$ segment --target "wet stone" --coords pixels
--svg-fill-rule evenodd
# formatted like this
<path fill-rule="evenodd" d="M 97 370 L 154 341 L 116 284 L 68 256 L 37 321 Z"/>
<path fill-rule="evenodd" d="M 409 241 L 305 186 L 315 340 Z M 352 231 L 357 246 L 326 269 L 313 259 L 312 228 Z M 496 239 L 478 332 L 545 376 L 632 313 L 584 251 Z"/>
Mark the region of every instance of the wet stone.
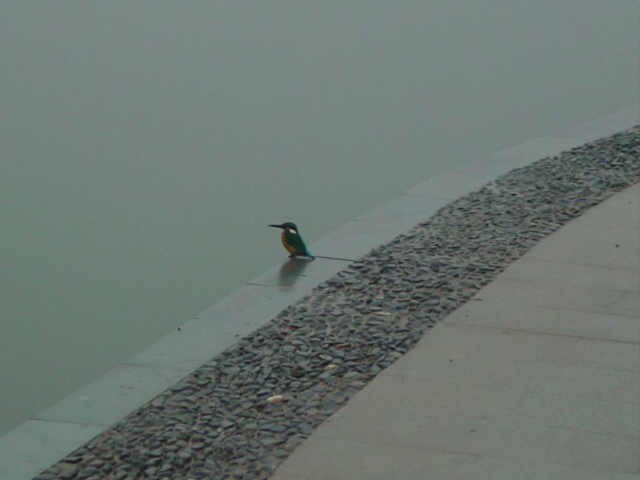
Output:
<path fill-rule="evenodd" d="M 219 424 L 223 429 L 227 429 L 235 425 L 235 422 L 228 420 L 224 420 L 219 423 Z"/>
<path fill-rule="evenodd" d="M 163 451 L 160 449 L 156 449 L 149 451 L 149 455 L 152 457 L 159 457 L 163 455 Z"/>

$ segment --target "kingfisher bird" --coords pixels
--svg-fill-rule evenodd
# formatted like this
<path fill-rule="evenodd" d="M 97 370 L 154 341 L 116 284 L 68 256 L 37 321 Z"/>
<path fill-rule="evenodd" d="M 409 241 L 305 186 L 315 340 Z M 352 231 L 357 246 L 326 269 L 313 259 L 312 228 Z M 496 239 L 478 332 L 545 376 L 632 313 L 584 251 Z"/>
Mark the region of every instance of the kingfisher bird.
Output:
<path fill-rule="evenodd" d="M 271 227 L 282 229 L 281 238 L 282 243 L 286 250 L 290 253 L 289 258 L 300 257 L 306 257 L 312 259 L 316 258 L 310 254 L 302 238 L 299 233 L 296 225 L 291 222 L 286 222 L 279 225 L 268 225 Z"/>

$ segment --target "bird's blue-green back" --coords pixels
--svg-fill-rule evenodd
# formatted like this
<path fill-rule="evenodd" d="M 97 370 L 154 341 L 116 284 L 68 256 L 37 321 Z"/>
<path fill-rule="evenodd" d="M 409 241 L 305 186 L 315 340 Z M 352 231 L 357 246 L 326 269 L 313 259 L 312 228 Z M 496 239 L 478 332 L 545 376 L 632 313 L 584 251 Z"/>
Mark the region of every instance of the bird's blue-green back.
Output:
<path fill-rule="evenodd" d="M 302 238 L 299 233 L 295 233 L 290 230 L 285 230 L 285 237 L 288 244 L 301 254 L 309 257 L 313 256 L 309 252 Z"/>

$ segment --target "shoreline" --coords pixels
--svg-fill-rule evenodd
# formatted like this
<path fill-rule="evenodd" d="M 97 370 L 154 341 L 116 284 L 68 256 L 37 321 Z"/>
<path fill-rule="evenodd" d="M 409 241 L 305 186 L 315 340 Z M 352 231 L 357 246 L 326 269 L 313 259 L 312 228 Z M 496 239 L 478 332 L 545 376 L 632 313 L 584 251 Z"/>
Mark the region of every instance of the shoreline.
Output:
<path fill-rule="evenodd" d="M 409 350 L 423 334 L 465 303 L 473 294 L 543 238 L 613 194 L 639 181 L 637 175 L 640 152 L 640 128 L 636 128 L 581 146 L 504 174 L 471 194 L 441 206 L 436 213 L 407 232 L 378 247 L 354 263 L 322 260 L 322 268 L 337 269 L 338 273 L 283 310 L 277 301 L 272 307 L 282 311 L 264 326 L 268 313 L 263 312 L 261 325 L 246 322 L 247 336 L 226 331 L 221 341 L 233 345 L 192 372 L 195 358 L 186 358 L 174 374 L 183 380 L 104 432 L 36 478 L 134 478 L 183 479 L 217 475 L 221 478 L 267 478 L 275 468 L 321 422 L 336 411 L 381 371 Z M 317 277 L 302 275 L 308 263 L 296 264 L 301 268 L 266 275 L 250 285 L 295 291 L 287 300 L 307 290 Z M 281 284 L 293 275 L 300 279 L 295 288 Z M 425 198 L 408 198 L 419 205 Z M 200 322 L 219 318 L 204 315 Z"/>

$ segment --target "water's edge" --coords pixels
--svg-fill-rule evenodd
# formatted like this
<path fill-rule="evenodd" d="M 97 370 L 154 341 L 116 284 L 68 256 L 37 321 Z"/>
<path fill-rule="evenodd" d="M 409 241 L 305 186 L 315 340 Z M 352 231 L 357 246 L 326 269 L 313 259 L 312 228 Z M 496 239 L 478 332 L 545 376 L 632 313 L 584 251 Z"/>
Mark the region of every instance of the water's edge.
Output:
<path fill-rule="evenodd" d="M 326 312 L 327 302 L 318 294 L 351 295 L 349 280 L 380 276 L 380 265 L 407 261 L 393 250 L 395 237 L 414 228 L 401 241 L 418 241 L 429 222 L 414 227 L 443 208 L 458 208 L 473 209 L 477 206 L 472 195 L 448 207 L 455 200 L 488 184 L 492 195 L 502 190 L 527 189 L 526 183 L 514 176 L 506 183 L 495 181 L 497 177 L 530 165 L 537 160 L 559 154 L 636 125 L 640 114 L 637 106 L 551 136 L 539 138 L 499 152 L 466 167 L 443 173 L 403 193 L 394 199 L 345 225 L 311 246 L 312 252 L 323 257 L 313 261 L 290 261 L 250 281 L 238 291 L 106 374 L 0 438 L 0 477 L 7 480 L 27 480 L 110 428 L 107 438 L 127 448 L 126 432 L 143 428 L 134 421 L 127 427 L 120 419 L 142 407 L 166 412 L 169 396 L 181 396 L 186 409 L 190 407 L 193 385 L 211 385 L 206 375 L 221 375 L 233 385 L 238 366 L 224 355 L 229 350 L 264 359 L 270 334 L 300 341 L 304 347 L 305 314 L 320 316 Z M 341 353 L 348 347 L 337 341 L 327 346 L 330 358 L 322 359 L 323 371 L 317 375 L 309 370 L 311 363 L 292 357 L 299 365 L 300 387 L 303 391 L 305 375 L 317 378 L 330 387 L 336 371 L 349 366 Z M 326 404 L 331 399 L 337 408 L 360 387 L 378 372 L 370 367 L 365 374 L 351 367 L 351 383 L 317 404 L 315 418 L 319 421 L 333 412 Z M 380 319 L 395 315 L 401 309 L 389 307 L 389 302 L 378 304 L 368 302 L 368 313 Z M 281 393 L 290 396 L 284 400 L 294 407 L 297 397 L 290 392 L 266 387 L 259 384 L 255 396 L 262 399 Z M 292 449 L 317 422 L 312 421 L 298 427 L 289 444 Z M 258 442 L 257 449 L 274 453 L 273 465 L 289 450 Z M 394 353 L 387 362 L 377 362 L 378 370 L 411 346 L 411 342 L 399 342 L 389 349 Z M 459 306 L 459 301 L 433 300 L 443 314 Z M 211 419 L 213 431 L 230 432 L 235 428 L 222 418 L 218 423 Z M 271 365 L 254 373 L 253 381 L 270 376 L 275 368 Z M 315 298 L 307 297 L 302 308 L 288 308 L 306 296 L 316 285 Z M 85 460 L 77 454 L 64 464 L 77 466 Z M 179 445 L 181 434 L 179 429 L 166 443 Z M 242 338 L 263 338 L 260 348 Z M 515 252 L 503 259 L 508 265 L 522 253 Z M 615 180 L 609 187 L 610 195 L 621 188 Z M 534 231 L 529 238 L 534 244 L 542 237 Z M 193 424 L 192 419 L 182 418 L 174 424 Z M 427 314 L 420 325 L 428 329 L 430 321 Z M 345 314 L 357 317 L 361 312 L 354 308 Z M 280 323 L 275 326 L 267 322 L 277 315 Z M 105 465 L 104 461 L 95 463 L 96 473 Z M 204 369 L 200 384 L 195 369 Z M 372 250 L 367 258 L 343 270 Z M 176 383 L 188 376 L 192 380 L 179 382 L 184 388 L 176 388 Z M 489 263 L 478 258 L 479 269 Z M 572 214 L 572 204 L 567 206 L 569 218 Z M 231 397 L 235 394 L 228 388 L 225 393 Z M 203 441 L 202 449 L 213 448 Z M 466 302 L 467 292 L 458 299 Z M 203 436 L 203 431 L 189 434 Z M 602 185 L 599 193 L 607 193 Z"/>

